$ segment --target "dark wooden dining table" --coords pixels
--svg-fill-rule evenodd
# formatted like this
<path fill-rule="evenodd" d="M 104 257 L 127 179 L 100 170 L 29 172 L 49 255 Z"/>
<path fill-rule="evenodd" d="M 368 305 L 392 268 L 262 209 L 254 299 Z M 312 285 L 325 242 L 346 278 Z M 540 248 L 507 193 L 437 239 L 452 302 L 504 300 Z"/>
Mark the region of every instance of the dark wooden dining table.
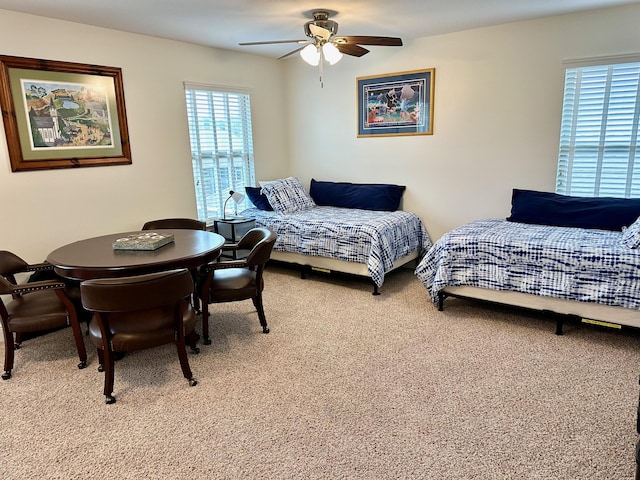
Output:
<path fill-rule="evenodd" d="M 203 230 L 159 229 L 157 233 L 173 233 L 174 241 L 155 250 L 117 250 L 112 247 L 114 241 L 132 234 L 141 232 L 125 232 L 112 234 L 76 241 L 56 249 L 47 256 L 47 260 L 58 274 L 66 278 L 80 281 L 97 278 L 109 278 L 138 275 L 180 268 L 195 269 L 212 261 L 217 258 L 225 242 L 224 236 Z"/>

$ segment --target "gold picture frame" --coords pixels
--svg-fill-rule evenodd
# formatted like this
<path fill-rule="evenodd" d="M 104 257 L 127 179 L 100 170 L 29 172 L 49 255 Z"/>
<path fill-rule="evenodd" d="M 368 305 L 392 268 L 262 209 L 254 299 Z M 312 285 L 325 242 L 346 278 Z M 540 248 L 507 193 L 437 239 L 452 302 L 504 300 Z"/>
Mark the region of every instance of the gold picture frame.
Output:
<path fill-rule="evenodd" d="M 52 169 L 132 164 L 123 88 L 121 68 L 22 57 L 0 56 L 0 108 L 2 112 L 12 172 Z"/>

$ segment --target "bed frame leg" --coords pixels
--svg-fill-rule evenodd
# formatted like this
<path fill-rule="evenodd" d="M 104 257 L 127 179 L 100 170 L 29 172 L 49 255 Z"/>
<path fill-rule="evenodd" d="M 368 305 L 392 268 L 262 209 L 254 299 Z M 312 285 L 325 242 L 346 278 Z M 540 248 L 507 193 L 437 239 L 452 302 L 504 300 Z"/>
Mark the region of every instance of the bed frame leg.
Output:
<path fill-rule="evenodd" d="M 372 295 L 380 295 L 380 293 L 377 285 L 374 282 Z"/>
<path fill-rule="evenodd" d="M 302 265 L 300 271 L 300 278 L 302 279 L 306 279 L 307 277 L 307 271 L 306 266 Z"/>
<path fill-rule="evenodd" d="M 444 307 L 445 294 L 441 291 L 439 291 L 438 294 L 438 311 L 443 311 Z"/>
<path fill-rule="evenodd" d="M 556 322 L 556 329 L 555 334 L 558 335 L 563 335 L 563 319 L 559 318 L 558 318 Z"/>

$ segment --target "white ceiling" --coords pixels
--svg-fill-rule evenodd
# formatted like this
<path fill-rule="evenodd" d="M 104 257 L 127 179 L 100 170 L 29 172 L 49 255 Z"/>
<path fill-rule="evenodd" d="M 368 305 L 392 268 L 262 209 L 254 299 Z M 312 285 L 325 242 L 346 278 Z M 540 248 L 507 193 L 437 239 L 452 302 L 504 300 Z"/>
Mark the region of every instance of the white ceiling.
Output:
<path fill-rule="evenodd" d="M 340 24 L 338 33 L 344 35 L 368 35 L 401 37 L 405 44 L 416 38 L 516 21 L 627 4 L 639 4 L 640 0 L 341 0 L 335 1 L 265 0 L 10 0 L 0 0 L 0 9 L 33 14 L 113 29 L 275 57 L 280 56 L 296 48 L 295 44 L 251 46 L 238 46 L 239 42 L 304 39 L 303 24 L 310 19 L 310 10 L 327 9 L 338 12 L 333 18 Z"/>

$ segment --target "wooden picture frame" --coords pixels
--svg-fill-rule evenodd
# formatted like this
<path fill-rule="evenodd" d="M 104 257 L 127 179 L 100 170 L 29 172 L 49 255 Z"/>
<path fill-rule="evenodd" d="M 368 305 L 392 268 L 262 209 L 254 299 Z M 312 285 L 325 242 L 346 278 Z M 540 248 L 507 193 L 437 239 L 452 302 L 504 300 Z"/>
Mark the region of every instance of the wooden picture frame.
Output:
<path fill-rule="evenodd" d="M 19 57 L 0 56 L 0 101 L 12 172 L 20 171 L 128 164 L 132 163 L 130 149 L 121 68 Z"/>
<path fill-rule="evenodd" d="M 358 121 L 357 132 L 357 137 L 370 137 L 412 135 L 433 135 L 434 88 L 435 68 L 427 69 L 363 77 L 357 77 L 357 117 Z"/>

